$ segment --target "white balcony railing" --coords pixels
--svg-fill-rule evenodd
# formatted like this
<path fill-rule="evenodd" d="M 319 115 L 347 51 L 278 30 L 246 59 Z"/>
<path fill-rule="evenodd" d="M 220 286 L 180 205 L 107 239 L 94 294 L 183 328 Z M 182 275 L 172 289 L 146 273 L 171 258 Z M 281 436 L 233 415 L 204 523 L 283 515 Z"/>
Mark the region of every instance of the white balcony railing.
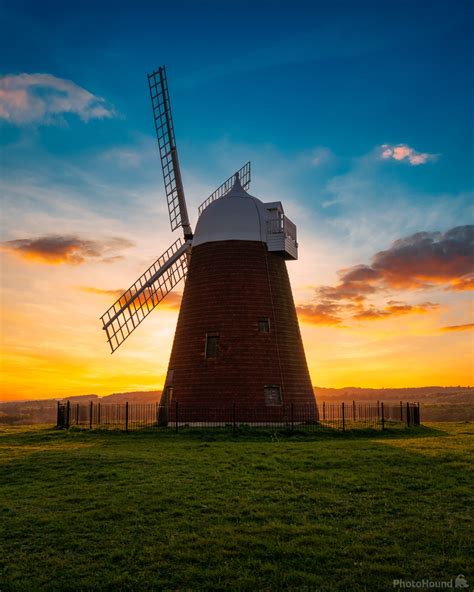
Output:
<path fill-rule="evenodd" d="M 289 237 L 296 242 L 297 236 L 296 225 L 284 215 L 280 215 L 279 217 L 267 220 L 267 234 L 278 234 L 283 233 L 285 237 Z"/>
<path fill-rule="evenodd" d="M 295 224 L 281 213 L 278 217 L 267 219 L 267 243 L 269 251 L 276 251 L 284 253 L 286 258 L 297 259 L 297 232 Z"/>

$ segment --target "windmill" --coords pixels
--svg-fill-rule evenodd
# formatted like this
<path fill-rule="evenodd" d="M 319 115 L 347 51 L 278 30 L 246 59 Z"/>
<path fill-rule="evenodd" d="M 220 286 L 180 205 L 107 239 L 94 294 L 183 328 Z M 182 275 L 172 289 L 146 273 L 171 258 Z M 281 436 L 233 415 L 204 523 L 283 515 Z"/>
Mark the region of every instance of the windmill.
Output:
<path fill-rule="evenodd" d="M 297 260 L 298 245 L 295 225 L 285 216 L 281 201 L 265 203 L 247 193 L 251 178 L 251 169 L 249 161 L 214 191 L 199 207 L 196 230 L 193 234 L 188 215 L 176 144 L 165 68 L 161 67 L 147 75 L 172 232 L 181 227 L 183 234 L 132 285 L 101 317 L 112 354 L 180 281 L 185 280 L 183 296 L 161 403 L 178 402 L 183 405 L 204 408 L 220 408 L 236 402 L 250 408 L 278 408 L 289 403 L 316 406 L 286 267 L 286 260 Z"/>

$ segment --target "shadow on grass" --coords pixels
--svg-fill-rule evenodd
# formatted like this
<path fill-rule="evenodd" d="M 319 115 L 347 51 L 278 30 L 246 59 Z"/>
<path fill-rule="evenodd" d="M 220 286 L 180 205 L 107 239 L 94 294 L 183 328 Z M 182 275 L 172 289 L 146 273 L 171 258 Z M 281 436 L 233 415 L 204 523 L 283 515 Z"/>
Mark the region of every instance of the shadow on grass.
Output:
<path fill-rule="evenodd" d="M 84 429 L 73 427 L 68 430 L 60 430 L 50 426 L 31 426 L 14 429 L 3 430 L 0 441 L 8 445 L 10 441 L 18 445 L 59 441 L 126 438 L 133 439 L 149 438 L 165 440 L 226 441 L 232 442 L 247 441 L 273 441 L 277 440 L 298 441 L 344 440 L 389 439 L 405 439 L 435 437 L 444 437 L 449 434 L 441 429 L 423 425 L 409 428 L 401 426 L 388 427 L 384 430 L 369 428 L 363 428 L 344 431 L 328 428 L 319 430 L 310 428 L 297 429 L 279 428 L 255 428 L 240 426 L 235 430 L 231 428 L 191 428 L 183 425 L 177 432 L 173 428 L 163 429 L 150 428 L 141 430 L 134 430 L 127 433 L 118 429 Z"/>
<path fill-rule="evenodd" d="M 425 426 L 420 426 L 416 428 L 388 428 L 384 430 L 374 429 L 356 429 L 343 432 L 335 429 L 314 430 L 308 429 L 288 429 L 250 428 L 240 427 L 234 431 L 230 429 L 199 429 L 182 427 L 178 432 L 170 431 L 159 432 L 159 437 L 170 438 L 180 438 L 194 440 L 217 441 L 254 441 L 284 439 L 290 441 L 339 440 L 355 440 L 380 438 L 389 439 L 419 438 L 432 437 L 443 437 L 449 434 L 441 429 Z M 128 436 L 144 435 L 157 436 L 156 432 L 144 431 L 146 432 L 130 432 Z"/>
<path fill-rule="evenodd" d="M 279 428 L 255 428 L 240 426 L 235 430 L 231 428 L 191 428 L 183 425 L 177 432 L 173 428 L 163 429 L 156 429 L 134 430 L 127 433 L 120 430 L 90 430 L 70 429 L 74 433 L 87 433 L 99 435 L 108 435 L 117 437 L 140 438 L 144 437 L 164 439 L 168 440 L 173 439 L 208 441 L 273 441 L 278 439 L 291 441 L 336 440 L 349 440 L 372 439 L 376 438 L 393 439 L 436 437 L 443 437 L 449 434 L 441 429 L 425 426 L 420 426 L 415 428 L 397 427 L 390 427 L 384 430 L 369 428 L 356 429 L 344 431 L 329 428 L 325 428 L 320 430 L 308 428 L 299 429 Z"/>

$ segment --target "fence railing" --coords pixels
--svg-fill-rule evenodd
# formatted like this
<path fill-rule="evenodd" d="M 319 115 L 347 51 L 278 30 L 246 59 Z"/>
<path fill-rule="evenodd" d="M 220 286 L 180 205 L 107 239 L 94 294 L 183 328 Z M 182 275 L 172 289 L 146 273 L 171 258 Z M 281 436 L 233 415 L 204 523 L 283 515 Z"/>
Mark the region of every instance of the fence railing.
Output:
<path fill-rule="evenodd" d="M 57 427 L 67 429 L 73 426 L 87 429 L 118 429 L 127 431 L 150 429 L 165 429 L 178 431 L 184 428 L 226 428 L 236 431 L 242 428 L 261 428 L 318 431 L 344 431 L 369 428 L 382 430 L 391 426 L 420 426 L 420 408 L 419 403 L 386 404 L 382 401 L 375 404 L 355 403 L 323 403 L 319 405 L 298 405 L 294 404 L 261 408 L 249 408 L 235 404 L 221 408 L 209 408 L 194 406 L 186 406 L 176 403 L 168 405 L 150 404 L 104 404 L 91 402 L 87 404 L 72 403 L 68 402 L 58 402 L 57 413 Z"/>
<path fill-rule="evenodd" d="M 297 236 L 297 229 L 295 224 L 288 218 L 282 214 L 280 216 L 273 218 L 267 219 L 267 234 L 282 234 L 289 237 L 296 242 Z"/>

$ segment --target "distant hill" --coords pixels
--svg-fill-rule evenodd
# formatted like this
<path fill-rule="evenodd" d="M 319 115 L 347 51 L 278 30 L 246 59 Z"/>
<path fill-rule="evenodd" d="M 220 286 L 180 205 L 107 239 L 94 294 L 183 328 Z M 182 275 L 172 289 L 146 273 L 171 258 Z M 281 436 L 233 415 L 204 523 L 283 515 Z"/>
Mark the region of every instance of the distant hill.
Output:
<path fill-rule="evenodd" d="M 447 421 L 474 420 L 474 387 L 445 387 L 433 386 L 413 388 L 383 389 L 375 389 L 355 387 L 347 387 L 340 389 L 318 387 L 312 387 L 319 403 L 324 401 L 333 402 L 352 401 L 373 403 L 377 400 L 389 403 L 397 403 L 401 401 L 413 401 L 420 402 L 422 406 L 422 420 L 429 421 Z M 0 403 L 0 424 L 18 425 L 23 424 L 46 423 L 54 424 L 56 420 L 56 410 L 58 401 L 69 401 L 73 404 L 79 403 L 86 405 L 92 401 L 101 405 L 129 403 L 134 404 L 153 404 L 159 402 L 161 395 L 160 389 L 152 391 L 139 391 L 115 393 L 101 397 L 95 394 L 89 394 L 58 399 L 19 401 Z"/>
<path fill-rule="evenodd" d="M 355 400 L 359 402 L 373 402 L 378 400 L 387 402 L 410 401 L 414 401 L 422 403 L 439 404 L 451 403 L 460 404 L 469 404 L 474 405 L 474 387 L 451 387 L 429 386 L 425 387 L 375 389 L 355 387 L 346 387 L 339 389 L 317 387 L 313 387 L 314 392 L 318 400 L 338 402 Z"/>
<path fill-rule="evenodd" d="M 156 403 L 160 401 L 162 391 L 158 390 L 154 391 L 141 391 L 133 392 L 115 393 L 110 395 L 104 396 L 100 399 L 100 403 L 121 403 L 125 402 L 134 403 Z"/>
<path fill-rule="evenodd" d="M 91 401 L 97 402 L 100 398 L 99 395 L 93 394 L 88 394 L 86 395 L 81 395 L 68 397 L 65 399 L 59 399 L 57 400 L 64 401 L 68 400 L 72 403 L 82 403 L 80 404 L 88 403 Z M 56 398 L 55 401 L 57 401 Z"/>

